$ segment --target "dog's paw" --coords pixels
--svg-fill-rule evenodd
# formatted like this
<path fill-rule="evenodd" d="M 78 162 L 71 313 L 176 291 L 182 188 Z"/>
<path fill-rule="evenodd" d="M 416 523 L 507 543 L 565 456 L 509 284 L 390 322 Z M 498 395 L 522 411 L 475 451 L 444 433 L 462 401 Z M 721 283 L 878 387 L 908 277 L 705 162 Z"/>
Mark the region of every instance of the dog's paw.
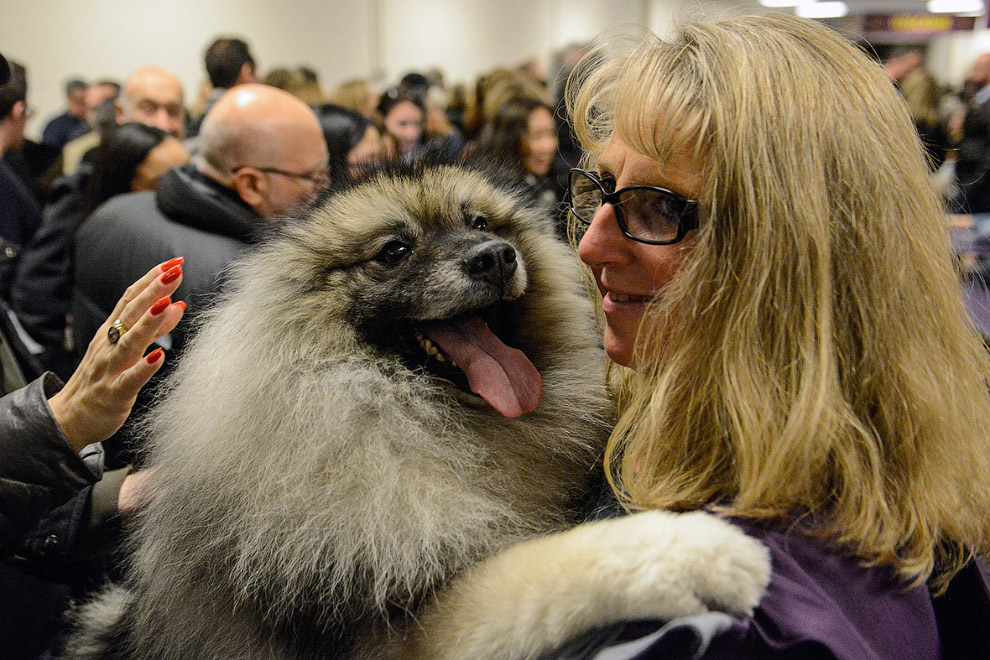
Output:
<path fill-rule="evenodd" d="M 445 659 L 472 657 L 510 660 L 522 657 L 535 657 L 594 628 L 629 620 L 668 620 L 715 610 L 740 615 L 751 613 L 765 591 L 770 575 L 769 552 L 762 544 L 733 525 L 710 514 L 654 511 L 580 525 L 566 532 L 535 538 L 511 547 L 457 577 L 420 618 L 415 639 L 403 641 L 395 657 Z"/>
<path fill-rule="evenodd" d="M 761 543 L 730 523 L 706 512 L 676 513 L 661 511 L 650 511 L 593 524 L 598 543 L 605 542 L 605 547 L 598 548 L 601 558 L 596 567 L 611 584 L 608 588 L 627 602 L 617 603 L 628 617 L 670 619 L 712 610 L 741 615 L 751 614 L 764 593 L 770 578 L 769 552 Z"/>

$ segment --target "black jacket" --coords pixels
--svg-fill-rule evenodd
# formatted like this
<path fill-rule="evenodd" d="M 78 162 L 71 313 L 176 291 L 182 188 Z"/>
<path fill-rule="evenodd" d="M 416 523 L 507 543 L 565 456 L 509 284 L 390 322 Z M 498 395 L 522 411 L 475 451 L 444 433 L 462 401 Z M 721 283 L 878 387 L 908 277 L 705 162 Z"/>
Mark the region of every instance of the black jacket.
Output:
<path fill-rule="evenodd" d="M 187 316 L 172 334 L 170 348 L 179 348 L 183 342 L 192 316 L 210 302 L 219 288 L 222 272 L 230 261 L 258 238 L 261 220 L 234 192 L 205 177 L 192 166 L 171 170 L 163 179 L 157 192 L 134 193 L 117 196 L 101 206 L 83 222 L 76 236 L 74 285 L 72 296 L 73 337 L 77 352 L 81 355 L 97 329 L 107 317 L 126 288 L 156 264 L 178 256 L 185 257 L 183 282 L 172 299 L 185 301 L 188 307 Z"/>
<path fill-rule="evenodd" d="M 958 146 L 958 160 L 956 164 L 956 176 L 959 188 L 959 211 L 969 213 L 983 213 L 990 212 L 990 101 L 970 108 L 965 117 L 963 127 L 964 136 Z"/>
<path fill-rule="evenodd" d="M 47 403 L 47 398 L 57 392 L 61 385 L 53 375 L 49 374 L 0 399 L 0 549 L 6 550 L 8 545 L 21 535 L 47 511 L 64 503 L 84 487 L 96 481 L 98 476 L 92 472 L 68 443 L 58 426 Z"/>
<path fill-rule="evenodd" d="M 4 158 L 0 158 L 0 236 L 18 246 L 23 247 L 31 238 L 41 222 L 41 208 L 28 185 Z"/>
<path fill-rule="evenodd" d="M 21 253 L 11 292 L 11 304 L 21 323 L 30 336 L 45 348 L 47 354 L 62 351 L 65 343 L 66 319 L 70 307 L 73 267 L 73 246 L 76 232 L 84 218 L 85 190 L 93 165 L 82 163 L 76 173 L 58 179 L 52 186 L 41 226 Z M 56 363 L 46 362 L 48 368 L 58 371 Z M 69 374 L 59 373 L 64 379 Z"/>

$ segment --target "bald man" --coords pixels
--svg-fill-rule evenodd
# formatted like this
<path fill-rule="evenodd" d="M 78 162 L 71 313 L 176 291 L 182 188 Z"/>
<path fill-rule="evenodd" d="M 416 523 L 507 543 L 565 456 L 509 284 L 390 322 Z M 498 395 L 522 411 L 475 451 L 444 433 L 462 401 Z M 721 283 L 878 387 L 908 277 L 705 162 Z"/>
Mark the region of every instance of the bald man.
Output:
<path fill-rule="evenodd" d="M 236 86 L 219 99 L 203 122 L 199 139 L 199 150 L 194 162 L 199 171 L 229 187 L 263 219 L 288 213 L 309 202 L 327 185 L 327 150 L 321 127 L 312 110 L 293 96 L 271 87 L 256 83 Z"/>
<path fill-rule="evenodd" d="M 963 122 L 963 137 L 958 146 L 958 160 L 956 166 L 956 175 L 959 193 L 955 202 L 959 211 L 966 213 L 990 213 L 990 52 L 979 56 L 973 63 L 966 84 L 975 91 Z"/>
<path fill-rule="evenodd" d="M 185 114 L 183 102 L 183 90 L 179 79 L 173 74 L 159 67 L 149 66 L 137 70 L 131 74 L 125 83 L 117 103 L 118 123 L 133 121 L 157 127 L 179 138 L 183 138 Z"/>
<path fill-rule="evenodd" d="M 317 117 L 305 104 L 286 92 L 265 85 L 249 84 L 235 87 L 219 99 L 204 122 L 199 152 L 190 166 L 170 170 L 155 193 L 133 193 L 113 198 L 93 213 L 77 232 L 75 251 L 75 285 L 72 297 L 73 332 L 80 353 L 129 283 L 132 273 L 146 272 L 161 255 L 185 257 L 184 281 L 175 296 L 188 304 L 190 318 L 217 292 L 218 276 L 229 261 L 251 244 L 281 215 L 292 214 L 314 199 L 328 184 L 326 146 Z M 180 347 L 189 323 L 185 322 L 171 334 L 172 347 Z"/>
<path fill-rule="evenodd" d="M 158 66 L 148 66 L 136 70 L 127 79 L 114 104 L 116 123 L 137 122 L 162 129 L 180 139 L 184 137 L 185 117 L 183 88 L 178 78 L 170 72 Z M 75 174 L 86 155 L 100 143 L 99 131 L 93 130 L 65 145 L 62 156 L 63 160 L 62 172 L 65 176 Z M 95 87 L 104 87 L 104 99 L 112 98 L 113 92 L 104 84 Z M 101 102 L 94 98 L 93 109 Z M 84 184 L 76 187 L 84 188 Z"/>

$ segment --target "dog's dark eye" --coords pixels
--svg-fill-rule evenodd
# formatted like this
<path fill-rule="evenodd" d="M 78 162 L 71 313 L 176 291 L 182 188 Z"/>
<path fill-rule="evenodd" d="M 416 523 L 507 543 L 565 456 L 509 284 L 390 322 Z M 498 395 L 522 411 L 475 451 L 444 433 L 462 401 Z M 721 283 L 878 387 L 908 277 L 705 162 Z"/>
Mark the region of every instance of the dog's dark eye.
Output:
<path fill-rule="evenodd" d="M 479 215 L 474 217 L 471 225 L 472 229 L 476 230 L 483 231 L 487 230 L 488 226 L 488 220 L 483 216 Z"/>
<path fill-rule="evenodd" d="M 411 247 L 400 241 L 394 240 L 385 244 L 375 257 L 375 260 L 388 265 L 393 265 L 397 263 L 401 260 L 411 251 Z"/>

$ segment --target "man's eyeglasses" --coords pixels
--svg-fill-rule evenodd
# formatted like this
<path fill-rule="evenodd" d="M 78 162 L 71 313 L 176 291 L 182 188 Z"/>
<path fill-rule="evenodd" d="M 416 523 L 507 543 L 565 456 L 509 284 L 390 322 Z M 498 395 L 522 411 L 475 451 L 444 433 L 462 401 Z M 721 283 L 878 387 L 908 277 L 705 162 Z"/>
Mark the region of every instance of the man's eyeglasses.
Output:
<path fill-rule="evenodd" d="M 575 168 L 570 170 L 569 181 L 569 208 L 577 219 L 586 225 L 590 225 L 597 210 L 607 202 L 613 206 L 619 228 L 626 237 L 639 242 L 654 245 L 667 245 L 680 242 L 689 231 L 698 227 L 697 201 L 686 198 L 665 188 L 653 186 L 632 186 L 615 190 L 615 180 L 609 176 L 601 178 L 590 172 Z"/>
<path fill-rule="evenodd" d="M 230 170 L 234 175 L 240 170 L 249 167 L 265 173 L 274 174 L 292 178 L 307 180 L 314 184 L 319 186 L 329 184 L 330 180 L 328 166 L 328 162 L 324 161 L 322 164 L 307 172 L 293 172 L 274 167 L 239 166 Z"/>

